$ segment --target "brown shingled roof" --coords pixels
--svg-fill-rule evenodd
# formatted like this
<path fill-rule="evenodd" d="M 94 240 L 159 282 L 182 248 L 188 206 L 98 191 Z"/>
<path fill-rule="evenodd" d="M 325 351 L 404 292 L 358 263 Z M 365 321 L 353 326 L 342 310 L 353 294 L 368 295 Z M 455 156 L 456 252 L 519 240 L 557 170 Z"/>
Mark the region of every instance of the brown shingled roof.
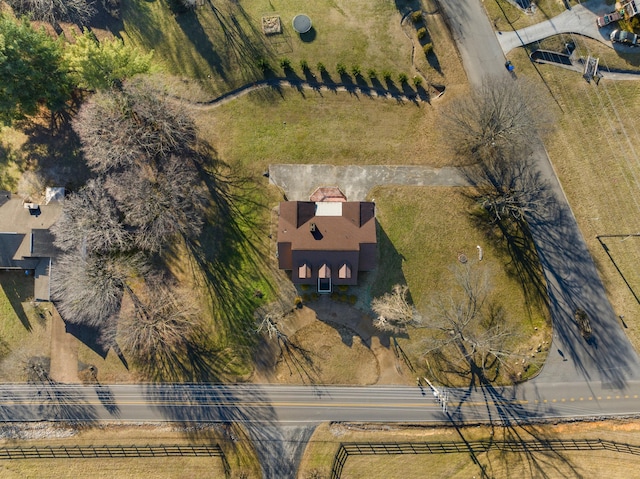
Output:
<path fill-rule="evenodd" d="M 282 202 L 280 206 L 280 214 L 278 226 L 278 246 L 279 268 L 292 271 L 292 280 L 297 283 L 315 283 L 324 264 L 329 271 L 334 284 L 356 284 L 358 271 L 373 270 L 376 262 L 376 242 L 375 205 L 370 202 L 345 202 L 330 208 L 327 215 L 316 216 L 316 202 Z M 311 270 L 311 278 L 305 278 L 302 267 L 305 263 Z"/>

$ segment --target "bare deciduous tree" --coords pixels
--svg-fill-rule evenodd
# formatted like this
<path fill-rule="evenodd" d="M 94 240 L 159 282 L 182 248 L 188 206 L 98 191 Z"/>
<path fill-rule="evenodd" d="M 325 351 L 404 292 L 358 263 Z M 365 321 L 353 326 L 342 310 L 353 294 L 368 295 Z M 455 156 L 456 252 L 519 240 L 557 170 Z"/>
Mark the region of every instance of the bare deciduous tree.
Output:
<path fill-rule="evenodd" d="M 543 131 L 551 123 L 550 110 L 542 100 L 545 96 L 538 93 L 532 84 L 520 81 L 516 82 L 511 79 L 492 79 L 480 87 L 452 102 L 444 115 L 443 127 L 449 141 L 458 154 L 469 159 L 475 159 L 494 156 L 502 150 L 521 150 L 527 146 L 531 139 Z"/>
<path fill-rule="evenodd" d="M 523 227 L 528 219 L 534 218 L 546 209 L 550 200 L 548 185 L 534 165 L 529 157 L 518 157 L 516 153 L 505 150 L 498 155 L 481 159 L 479 167 L 467 168 L 467 177 L 475 188 L 473 196 L 477 203 L 483 207 L 488 213 L 492 222 L 507 224 L 512 221 L 519 227 Z"/>
<path fill-rule="evenodd" d="M 392 289 L 392 293 L 386 293 L 381 297 L 372 299 L 371 308 L 376 314 L 373 324 L 378 330 L 396 333 L 402 331 L 409 325 L 419 321 L 420 317 L 415 307 L 409 303 L 408 296 L 408 285 L 395 285 Z"/>
<path fill-rule="evenodd" d="M 194 237 L 199 233 L 203 223 L 204 192 L 200 180 L 191 160 L 172 156 L 164 162 L 160 171 L 149 168 L 124 171 L 110 176 L 107 180 L 106 187 L 111 192 L 124 216 L 124 222 L 134 228 L 134 241 L 139 248 L 150 251 L 159 251 L 166 244 L 168 240 L 178 234 L 188 237 Z"/>
<path fill-rule="evenodd" d="M 144 270 L 144 259 L 140 256 L 111 255 L 107 256 L 93 255 L 86 255 L 77 250 L 65 254 L 56 262 L 55 267 L 51 280 L 51 289 L 52 297 L 58 310 L 65 320 L 69 322 L 94 326 L 100 326 L 113 315 L 118 313 L 127 280 L 132 276 Z"/>
<path fill-rule="evenodd" d="M 432 336 L 425 340 L 425 356 L 435 352 L 447 358 L 450 364 L 466 364 L 466 372 L 482 381 L 490 379 L 489 371 L 495 371 L 499 365 L 509 368 L 509 358 L 513 359 L 516 354 L 511 348 L 515 334 L 514 330 L 507 325 L 502 307 L 488 300 L 490 288 L 486 271 L 471 263 L 465 263 L 452 268 L 455 278 L 455 287 L 449 296 L 439 296 L 433 299 L 428 312 L 421 325 L 431 330 Z"/>
<path fill-rule="evenodd" d="M 18 182 L 17 189 L 19 195 L 25 200 L 30 200 L 38 203 L 44 195 L 46 186 L 46 179 L 38 172 L 28 170 L 23 172 Z"/>
<path fill-rule="evenodd" d="M 131 246 L 131 237 L 122 224 L 114 200 L 109 195 L 100 181 L 91 180 L 78 193 L 70 195 L 65 201 L 62 214 L 51 229 L 55 236 L 55 245 L 61 249 L 67 251 L 75 250 L 79 247 L 86 253 L 108 253 L 118 251 L 126 251 Z"/>
<path fill-rule="evenodd" d="M 93 1 L 83 0 L 7 0 L 7 2 L 14 10 L 17 14 L 26 16 L 34 20 L 47 22 L 55 26 L 60 22 L 72 22 L 82 25 L 86 25 L 97 12 Z"/>
<path fill-rule="evenodd" d="M 151 163 L 159 157 L 167 157 L 172 154 L 180 154 L 191 150 L 195 145 L 195 126 L 185 107 L 179 101 L 169 98 L 168 93 L 155 90 L 149 80 L 135 79 L 124 83 L 122 90 L 112 90 L 97 93 L 83 106 L 74 122 L 74 128 L 79 135 L 88 165 L 96 172 L 103 173 L 123 167 L 140 166 Z"/>
<path fill-rule="evenodd" d="M 153 368 L 161 368 L 168 362 L 173 362 L 172 355 L 183 356 L 191 344 L 196 343 L 196 335 L 201 333 L 200 310 L 194 306 L 194 301 L 187 301 L 187 292 L 177 290 L 175 283 L 159 277 L 149 279 L 145 288 L 141 294 L 131 292 L 129 305 L 123 310 L 118 325 L 118 342 L 123 350 L 134 357 L 138 363 L 147 364 Z"/>
<path fill-rule="evenodd" d="M 276 302 L 259 308 L 254 314 L 258 325 L 256 329 L 256 333 L 266 333 L 269 339 L 275 339 L 283 342 L 287 342 L 288 338 L 286 334 L 282 332 L 281 328 L 278 326 L 278 322 L 282 320 L 287 313 L 283 308 L 281 303 Z"/>

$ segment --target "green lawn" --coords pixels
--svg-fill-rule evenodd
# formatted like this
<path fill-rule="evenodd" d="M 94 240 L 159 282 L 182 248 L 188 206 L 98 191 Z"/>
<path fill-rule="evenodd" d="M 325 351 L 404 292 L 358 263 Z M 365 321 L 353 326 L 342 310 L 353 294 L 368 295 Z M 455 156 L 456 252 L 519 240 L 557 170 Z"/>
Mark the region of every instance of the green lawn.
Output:
<path fill-rule="evenodd" d="M 307 92 L 303 95 L 294 90 L 286 89 L 279 93 L 269 90 L 255 92 L 219 107 L 198 111 L 198 124 L 204 138 L 210 138 L 222 160 L 245 171 L 261 173 L 272 163 L 317 164 L 406 164 L 441 166 L 453 162 L 451 153 L 432 125 L 437 121 L 439 107 L 426 104 L 398 104 L 395 100 L 361 97 L 357 98 L 347 93 Z"/>
<path fill-rule="evenodd" d="M 508 255 L 502 242 L 480 226 L 474 214 L 475 206 L 465 195 L 463 189 L 434 187 L 379 187 L 370 194 L 376 201 L 377 219 L 384 237 L 388 237 L 388 242 L 380 244 L 381 268 L 372 284 L 372 295 L 378 296 L 392 288 L 393 284 L 406 282 L 410 289 L 411 297 L 419 311 L 424 313 L 432 300 L 439 298 L 448 298 L 455 281 L 449 269 L 456 266 L 461 252 L 478 268 L 482 268 L 489 273 L 491 291 L 488 299 L 504 307 L 507 323 L 515 328 L 518 337 L 510 347 L 525 353 L 550 340 L 548 314 L 539 297 L 537 301 L 527 300 L 519 279 L 513 271 L 513 261 Z M 416 368 L 423 372 L 426 368 L 420 342 L 429 332 L 423 329 L 409 329 L 409 337 L 398 340 Z M 449 381 L 464 384 L 464 379 L 448 376 Z M 477 248 L 479 244 L 483 250 L 483 259 L 479 263 Z M 536 360 L 541 361 L 547 354 L 543 351 Z M 517 373 L 521 366 L 514 363 L 514 369 Z M 534 373 L 535 367 L 529 369 L 528 374 Z"/>
<path fill-rule="evenodd" d="M 369 70 L 375 70 L 380 80 L 384 71 L 389 72 L 397 89 L 399 73 L 404 73 L 410 79 L 419 73 L 430 82 L 445 83 L 462 73 L 458 58 L 441 17 L 436 14 L 428 16 L 425 24 L 430 34 L 421 41 L 431 40 L 435 47 L 428 59 L 420 50 L 422 46 L 415 31 L 424 24 L 414 25 L 408 20 L 401 24 L 402 14 L 413 9 L 420 9 L 419 1 L 380 1 L 372 3 L 364 0 L 326 0 L 304 4 L 304 11 L 312 20 L 313 32 L 302 36 L 293 31 L 291 21 L 300 11 L 300 5 L 286 0 L 254 0 L 242 3 L 230 0 L 208 2 L 194 11 L 174 15 L 167 2 L 131 0 L 123 3 L 123 29 L 120 33 L 126 41 L 147 51 L 153 50 L 155 61 L 166 71 L 179 77 L 197 80 L 208 94 L 217 95 L 265 76 L 258 66 L 258 60 L 267 61 L 272 76 L 285 76 L 279 61 L 288 59 L 293 69 L 288 75 L 294 78 L 320 79 L 327 81 L 365 82 L 377 86 L 382 83 L 369 80 Z M 262 31 L 262 16 L 280 16 L 283 32 L 267 37 Z M 339 75 L 336 68 L 338 63 L 344 64 L 349 72 L 345 78 Z M 436 9 L 431 0 L 424 0 L 423 9 L 433 13 Z M 304 59 L 312 70 L 306 75 L 299 66 Z M 320 62 L 327 68 L 327 77 L 322 77 L 317 67 Z M 356 65 L 364 76 L 358 79 L 350 73 Z M 414 44 L 417 51 L 412 54 Z"/>
<path fill-rule="evenodd" d="M 49 304 L 34 306 L 31 302 L 33 298 L 33 277 L 27 276 L 21 271 L 2 271 L 0 275 L 0 329 L 0 381 L 20 381 L 26 379 L 24 368 L 29 358 L 35 356 L 49 356 L 48 312 Z"/>

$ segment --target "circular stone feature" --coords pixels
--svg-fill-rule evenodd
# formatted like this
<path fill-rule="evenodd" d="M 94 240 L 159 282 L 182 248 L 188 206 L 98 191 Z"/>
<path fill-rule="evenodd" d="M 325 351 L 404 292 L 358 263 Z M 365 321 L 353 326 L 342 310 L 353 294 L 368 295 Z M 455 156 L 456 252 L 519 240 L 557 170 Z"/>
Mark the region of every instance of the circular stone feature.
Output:
<path fill-rule="evenodd" d="M 307 15 L 303 14 L 299 14 L 294 17 L 293 22 L 293 27 L 295 31 L 301 34 L 307 33 L 311 30 L 312 24 L 310 19 Z"/>

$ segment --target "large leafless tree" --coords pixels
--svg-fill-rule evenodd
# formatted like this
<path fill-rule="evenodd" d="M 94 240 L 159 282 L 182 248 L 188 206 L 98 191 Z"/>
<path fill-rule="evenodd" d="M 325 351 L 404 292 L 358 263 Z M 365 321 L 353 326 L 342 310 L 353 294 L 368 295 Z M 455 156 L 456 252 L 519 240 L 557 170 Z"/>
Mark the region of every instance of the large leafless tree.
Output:
<path fill-rule="evenodd" d="M 530 156 L 520 156 L 510 150 L 504 150 L 495 155 L 482 158 L 478 165 L 465 169 L 467 176 L 474 188 L 472 195 L 475 201 L 487 211 L 491 222 L 509 230 L 511 225 L 520 228 L 526 227 L 527 221 L 538 217 L 545 212 L 551 200 L 548 184 L 534 164 Z"/>
<path fill-rule="evenodd" d="M 180 290 L 174 282 L 162 277 L 152 277 L 140 291 L 131 291 L 119 321 L 117 337 L 122 350 L 129 354 L 141 365 L 152 370 L 167 367 L 177 359 L 185 359 L 191 346 L 199 342 L 198 335 L 202 335 L 202 326 L 200 312 L 193 300 L 188 298 L 188 293 Z"/>
<path fill-rule="evenodd" d="M 545 95 L 537 90 L 534 85 L 522 80 L 515 82 L 511 78 L 499 79 L 488 80 L 479 88 L 473 90 L 467 95 L 462 96 L 453 101 L 445 111 L 442 124 L 447 139 L 457 153 L 468 160 L 475 160 L 487 157 L 500 156 L 517 151 L 526 154 L 529 150 L 528 146 L 532 140 L 549 128 L 554 120 L 544 99 Z"/>
<path fill-rule="evenodd" d="M 517 355 L 513 344 L 517 334 L 505 319 L 503 307 L 489 300 L 490 287 L 486 270 L 477 264 L 468 263 L 456 265 L 451 268 L 455 278 L 454 285 L 449 294 L 444 294 L 434 297 L 421 325 L 431 331 L 424 343 L 424 353 L 427 357 L 434 354 L 442 358 L 452 367 L 461 373 L 481 381 L 490 380 L 494 374 L 502 368 L 508 369 Z"/>
<path fill-rule="evenodd" d="M 195 148 L 195 124 L 184 106 L 164 92 L 154 88 L 149 80 L 139 78 L 125 82 L 121 90 L 110 90 L 97 93 L 83 106 L 74 122 L 74 128 L 80 136 L 87 163 L 96 172 L 103 173 L 119 169 L 123 167 L 140 166 L 174 154 L 180 155 Z"/>
<path fill-rule="evenodd" d="M 96 253 L 102 254 L 130 249 L 132 242 L 131 236 L 121 221 L 120 214 L 113 199 L 106 191 L 101 181 L 91 179 L 78 193 L 74 193 L 65 199 L 63 210 L 61 215 L 51 229 L 55 236 L 55 245 L 64 251 L 70 251 L 80 248 L 84 252 L 89 254 Z"/>
<path fill-rule="evenodd" d="M 47 22 L 55 26 L 60 22 L 71 22 L 86 26 L 97 12 L 93 1 L 85 0 L 7 0 L 7 2 L 17 14 L 26 16 L 34 20 Z"/>
<path fill-rule="evenodd" d="M 118 313 L 127 280 L 138 264 L 138 260 L 130 256 L 118 256 L 86 255 L 79 251 L 74 251 L 65 254 L 57 260 L 51 279 L 51 289 L 52 297 L 60 313 L 66 321 L 96 327 L 100 327 L 113 315 Z"/>
<path fill-rule="evenodd" d="M 107 189 L 111 192 L 124 216 L 124 222 L 132 228 L 135 244 L 141 249 L 155 252 L 159 251 L 177 235 L 193 237 L 199 233 L 203 223 L 204 192 L 197 171 L 190 159 L 172 156 L 164 161 L 162 168 L 158 170 L 148 167 L 120 172 L 109 176 L 106 182 Z"/>
<path fill-rule="evenodd" d="M 415 324 L 421 318 L 414 305 L 409 302 L 409 290 L 407 285 L 395 285 L 390 293 L 386 293 L 382 296 L 372 300 L 371 307 L 376 315 L 373 322 L 374 327 L 382 331 L 397 333 L 405 330 L 408 325 Z"/>

